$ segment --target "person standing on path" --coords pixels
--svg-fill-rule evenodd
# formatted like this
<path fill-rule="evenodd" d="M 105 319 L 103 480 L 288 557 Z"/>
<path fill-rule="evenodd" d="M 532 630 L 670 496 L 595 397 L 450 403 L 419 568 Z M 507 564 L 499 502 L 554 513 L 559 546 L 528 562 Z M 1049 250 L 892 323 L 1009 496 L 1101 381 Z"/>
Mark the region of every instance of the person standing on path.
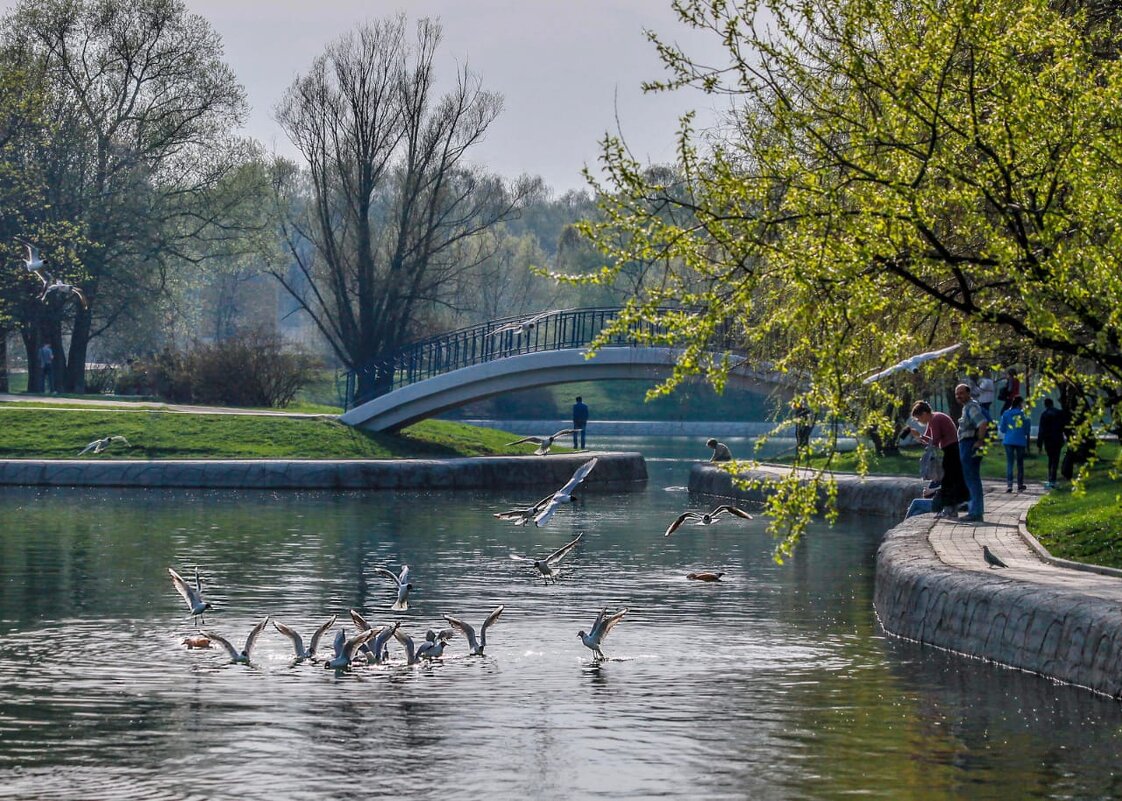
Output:
<path fill-rule="evenodd" d="M 992 419 L 991 407 L 995 396 L 995 382 L 983 372 L 977 372 L 973 378 L 967 376 L 965 383 L 969 387 L 971 395 L 978 403 L 988 419 Z"/>
<path fill-rule="evenodd" d="M 971 398 L 970 386 L 960 383 L 955 390 L 955 398 L 962 406 L 962 414 L 958 422 L 959 453 L 965 482 L 970 498 L 966 522 L 982 523 L 984 519 L 984 506 L 983 489 L 980 475 L 982 454 L 989 422 L 978 402 Z"/>
<path fill-rule="evenodd" d="M 943 454 L 943 477 L 939 489 L 939 499 L 942 509 L 942 516 L 954 519 L 958 516 L 957 507 L 970 498 L 964 478 L 958 443 L 958 431 L 955 422 L 947 415 L 941 412 L 934 412 L 927 401 L 920 400 L 913 404 L 911 415 L 917 422 L 926 427 L 922 434 L 915 435 L 913 429 L 909 428 L 904 432 L 905 436 L 917 436 L 921 443 L 939 448 Z M 933 507 L 932 511 L 940 511 Z"/>
<path fill-rule="evenodd" d="M 573 437 L 573 448 L 585 449 L 585 440 L 586 428 L 589 417 L 589 408 L 583 401 L 581 396 L 576 396 L 574 404 L 572 408 L 572 426 L 574 430 Z"/>
<path fill-rule="evenodd" d="M 1011 493 L 1013 489 L 1014 464 L 1016 465 L 1018 493 L 1026 490 L 1024 479 L 1024 458 L 1029 438 L 1029 421 L 1023 410 L 1023 396 L 1015 395 L 1010 402 L 1010 408 L 1003 412 L 999 423 L 999 427 L 1006 455 L 1006 465 L 1007 493 Z"/>
<path fill-rule="evenodd" d="M 1038 425 L 1038 434 L 1036 442 L 1039 454 L 1041 450 L 1047 452 L 1048 464 L 1048 478 L 1045 484 L 1045 488 L 1054 488 L 1057 483 L 1057 474 L 1060 462 L 1060 454 L 1066 438 L 1067 416 L 1065 412 L 1057 408 L 1052 398 L 1044 398 L 1044 404 L 1045 408 L 1041 415 Z"/>
<path fill-rule="evenodd" d="M 43 391 L 49 393 L 54 393 L 54 382 L 53 367 L 54 355 L 50 343 L 44 343 L 38 353 L 39 363 L 43 377 Z"/>

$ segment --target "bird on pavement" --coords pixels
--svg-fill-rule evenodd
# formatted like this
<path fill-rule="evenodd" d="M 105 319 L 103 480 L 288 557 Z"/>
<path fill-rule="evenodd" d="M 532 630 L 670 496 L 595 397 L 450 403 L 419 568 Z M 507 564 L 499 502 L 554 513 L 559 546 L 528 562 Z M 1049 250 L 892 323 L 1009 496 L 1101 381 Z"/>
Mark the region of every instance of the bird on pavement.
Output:
<path fill-rule="evenodd" d="M 331 669 L 340 670 L 349 666 L 352 662 L 356 651 L 364 644 L 375 636 L 376 632 L 372 629 L 365 630 L 348 639 L 345 628 L 338 632 L 333 643 L 334 649 L 334 657 L 324 663 L 325 669 Z"/>
<path fill-rule="evenodd" d="M 1001 559 L 991 552 L 988 546 L 982 545 L 984 561 L 989 565 L 990 569 L 997 568 L 1006 568 L 1009 566 L 1001 560 Z"/>
<path fill-rule="evenodd" d="M 202 620 L 202 615 L 213 606 L 203 600 L 201 592 L 201 582 L 197 565 L 194 572 L 195 586 L 191 587 L 175 570 L 169 566 L 168 570 L 175 588 L 182 597 L 190 610 L 197 629 L 200 621 L 205 624 L 205 620 Z"/>
<path fill-rule="evenodd" d="M 609 615 L 606 608 L 601 610 L 594 623 L 590 632 L 586 634 L 583 630 L 577 633 L 584 645 L 593 651 L 597 659 L 601 660 L 606 658 L 601 648 L 602 641 L 611 630 L 624 616 L 629 610 L 625 608 L 617 612 Z"/>
<path fill-rule="evenodd" d="M 721 505 L 707 513 L 687 512 L 680 515 L 666 530 L 664 536 L 669 536 L 688 520 L 693 520 L 695 525 L 704 526 L 713 524 L 726 515 L 734 516 L 749 520 L 754 519 L 749 513 L 732 505 Z"/>
<path fill-rule="evenodd" d="M 862 380 L 862 385 L 868 385 L 898 372 L 909 370 L 916 373 L 922 363 L 948 355 L 962 346 L 961 342 L 939 350 L 914 355 L 874 374 L 868 376 Z"/>
<path fill-rule="evenodd" d="M 413 589 L 413 585 L 408 582 L 409 573 L 409 569 L 408 565 L 403 565 L 399 574 L 396 575 L 391 571 L 383 567 L 375 568 L 375 572 L 388 577 L 394 581 L 397 587 L 397 594 L 395 602 L 389 608 L 394 611 L 404 611 L 409 609 L 408 598 L 409 592 Z"/>
<path fill-rule="evenodd" d="M 224 647 L 234 663 L 249 664 L 253 647 L 258 637 L 269 621 L 269 617 L 267 616 L 254 627 L 246 639 L 244 648 L 239 651 L 225 638 L 211 632 L 202 632 L 206 637 Z"/>
<path fill-rule="evenodd" d="M 576 538 L 550 554 L 543 559 L 534 559 L 511 553 L 512 560 L 531 563 L 533 567 L 537 569 L 547 585 L 551 580 L 555 583 L 560 572 L 559 565 L 564 558 L 579 542 L 583 536 L 583 531 Z"/>
<path fill-rule="evenodd" d="M 528 436 L 506 444 L 509 446 L 530 442 L 537 444 L 538 448 L 534 451 L 534 455 L 544 456 L 549 453 L 554 441 L 558 438 L 575 433 L 578 429 L 563 429 L 547 437 L 532 436 Z"/>
<path fill-rule="evenodd" d="M 275 620 L 273 624 L 277 631 L 289 638 L 292 642 L 297 660 L 314 659 L 320 641 L 325 632 L 331 628 L 337 619 L 337 615 L 334 616 L 314 631 L 309 646 L 305 647 L 301 636 L 292 628 Z"/>
<path fill-rule="evenodd" d="M 459 630 L 467 639 L 471 655 L 483 656 L 486 645 L 486 634 L 489 627 L 495 624 L 506 607 L 500 605 L 491 612 L 481 626 L 477 635 L 476 631 L 470 624 L 446 614 L 443 617 L 452 627 Z"/>
<path fill-rule="evenodd" d="M 719 582 L 724 574 L 723 572 L 694 572 L 687 574 L 686 578 L 690 580 L 695 580 L 705 582 Z"/>
<path fill-rule="evenodd" d="M 118 443 L 124 444 L 127 448 L 132 446 L 125 436 L 115 435 L 92 441 L 82 450 L 77 454 L 80 456 L 90 452 L 94 454 L 99 454 L 104 451 L 113 444 Z"/>

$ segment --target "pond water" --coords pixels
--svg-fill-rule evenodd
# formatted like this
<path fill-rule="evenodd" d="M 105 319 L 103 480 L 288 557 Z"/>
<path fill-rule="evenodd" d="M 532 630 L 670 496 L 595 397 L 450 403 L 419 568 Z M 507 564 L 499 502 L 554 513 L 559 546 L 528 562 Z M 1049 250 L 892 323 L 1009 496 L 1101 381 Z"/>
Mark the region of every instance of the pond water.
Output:
<path fill-rule="evenodd" d="M 680 442 L 612 441 L 653 453 L 647 487 L 632 493 L 588 494 L 542 529 L 515 528 L 489 514 L 542 493 L 289 493 L 0 490 L 0 798 L 53 799 L 320 799 L 342 795 L 438 798 L 759 798 L 1110 798 L 1122 795 L 1117 769 L 1122 717 L 1117 703 L 1039 678 L 883 636 L 872 609 L 874 555 L 887 520 L 855 519 L 813 529 L 786 564 L 775 565 L 764 520 L 737 521 L 661 535 L 679 511 L 710 505 L 684 492 L 690 459 L 708 455 L 696 439 Z M 396 645 L 392 664 L 335 672 L 311 663 L 293 664 L 289 642 L 270 627 L 259 639 L 252 666 L 233 665 L 217 650 L 188 651 L 179 643 L 194 629 L 166 574 L 169 565 L 188 573 L 198 564 L 214 608 L 206 626 L 239 642 L 266 613 L 306 634 L 330 616 L 355 607 L 379 623 L 397 618 L 417 637 L 450 613 L 477 624 L 498 603 L 507 606 L 482 658 L 467 656 L 463 639 L 454 640 L 441 663 L 407 668 Z M 560 584 L 547 587 L 509 553 L 545 554 L 584 531 Z M 609 660 L 597 666 L 578 638 L 602 606 L 631 608 L 604 644 Z M 391 613 L 392 587 L 374 568 L 410 564 L 416 586 L 408 613 Z M 718 585 L 686 581 L 685 573 L 702 568 L 726 572 Z"/>

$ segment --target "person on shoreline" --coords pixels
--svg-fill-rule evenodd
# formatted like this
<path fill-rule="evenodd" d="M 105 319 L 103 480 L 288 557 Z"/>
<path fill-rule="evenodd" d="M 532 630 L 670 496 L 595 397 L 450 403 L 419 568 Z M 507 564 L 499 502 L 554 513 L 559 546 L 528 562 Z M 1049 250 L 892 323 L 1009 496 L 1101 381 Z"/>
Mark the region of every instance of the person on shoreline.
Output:
<path fill-rule="evenodd" d="M 1010 408 L 1003 412 L 998 425 L 1006 455 L 1006 465 L 1007 493 L 1013 492 L 1013 482 L 1014 464 L 1016 467 L 1018 493 L 1027 490 L 1024 481 L 1024 458 L 1029 438 L 1029 422 L 1023 410 L 1024 398 L 1018 394 L 1010 400 Z"/>
<path fill-rule="evenodd" d="M 706 445 L 714 451 L 709 461 L 711 463 L 733 461 L 730 449 L 724 444 L 713 438 L 707 440 Z"/>
<path fill-rule="evenodd" d="M 970 497 L 966 522 L 979 523 L 984 522 L 984 491 L 980 475 L 983 448 L 990 423 L 978 402 L 971 397 L 970 388 L 965 384 L 959 384 L 955 389 L 955 398 L 962 406 L 962 414 L 958 422 L 958 439 L 959 453 L 964 480 Z"/>
<path fill-rule="evenodd" d="M 52 347 L 49 343 L 44 343 L 38 352 L 39 363 L 43 377 L 43 389 L 44 393 L 54 393 L 54 374 L 53 367 L 54 355 Z"/>
<path fill-rule="evenodd" d="M 1067 417 L 1066 412 L 1056 407 L 1052 398 L 1044 398 L 1044 404 L 1045 408 L 1041 415 L 1038 425 L 1038 433 L 1036 442 L 1039 454 L 1042 450 L 1047 453 L 1048 465 L 1048 478 L 1044 485 L 1047 490 L 1057 485 L 1057 475 L 1060 463 L 1060 454 L 1066 439 Z"/>
<path fill-rule="evenodd" d="M 940 449 L 943 455 L 943 478 L 937 494 L 931 493 L 931 508 L 923 511 L 941 512 L 942 516 L 956 520 L 958 505 L 970 498 L 965 480 L 960 459 L 958 430 L 952 418 L 941 412 L 933 411 L 928 401 L 920 400 L 913 404 L 910 416 L 925 428 L 918 436 L 910 427 L 905 430 L 904 437 L 916 436 L 922 444 L 931 445 Z"/>
<path fill-rule="evenodd" d="M 583 401 L 581 396 L 576 396 L 574 404 L 572 408 L 573 448 L 585 449 L 585 438 L 587 423 L 590 416 L 589 408 Z"/>

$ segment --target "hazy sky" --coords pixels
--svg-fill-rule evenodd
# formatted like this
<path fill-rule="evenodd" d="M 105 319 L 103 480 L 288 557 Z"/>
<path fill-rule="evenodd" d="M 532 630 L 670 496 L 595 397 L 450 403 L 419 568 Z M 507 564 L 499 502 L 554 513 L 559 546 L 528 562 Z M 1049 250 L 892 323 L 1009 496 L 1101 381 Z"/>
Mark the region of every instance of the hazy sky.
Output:
<path fill-rule="evenodd" d="M 718 58 L 720 43 L 679 25 L 667 0 L 322 0 L 187 0 L 189 7 L 209 20 L 225 41 L 226 58 L 247 91 L 252 110 L 245 132 L 285 155 L 294 154 L 272 117 L 272 108 L 295 76 L 304 70 L 327 43 L 365 19 L 404 11 L 412 19 L 424 16 L 441 18 L 445 37 L 439 57 L 448 65 L 445 75 L 463 62 L 483 77 L 484 87 L 504 94 L 504 111 L 474 155 L 474 160 L 503 175 L 538 174 L 557 191 L 585 186 L 579 170 L 586 164 L 595 166 L 603 133 L 616 130 L 616 116 L 633 153 L 643 161 L 671 161 L 678 115 L 695 107 L 706 120 L 712 116 L 712 100 L 696 92 L 643 94 L 639 84 L 666 74 L 643 32 L 647 27 L 681 42 L 712 62 Z M 10 8 L 14 0 L 0 0 L 0 8 Z"/>

